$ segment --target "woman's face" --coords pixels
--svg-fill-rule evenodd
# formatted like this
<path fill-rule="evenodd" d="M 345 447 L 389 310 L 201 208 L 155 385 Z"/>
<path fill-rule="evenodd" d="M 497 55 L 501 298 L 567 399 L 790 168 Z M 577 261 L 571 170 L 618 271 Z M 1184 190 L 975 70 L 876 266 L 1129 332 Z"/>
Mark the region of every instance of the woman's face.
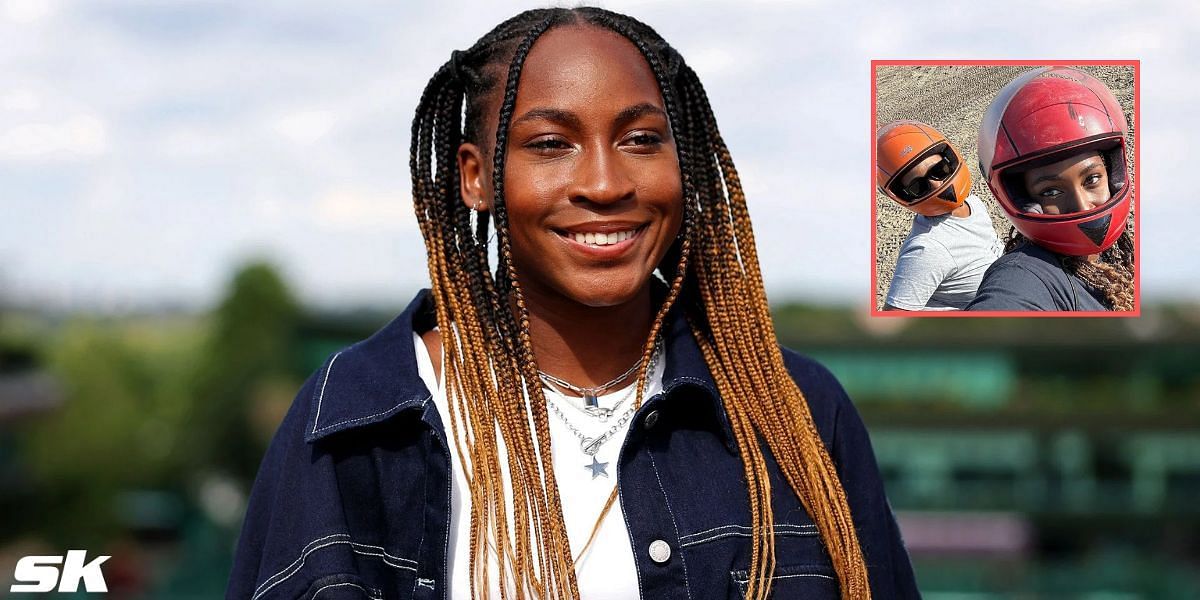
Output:
<path fill-rule="evenodd" d="M 1023 174 L 1026 191 L 1033 200 L 1042 205 L 1045 214 L 1056 215 L 1086 211 L 1101 206 L 1109 200 L 1110 193 L 1106 166 L 1098 151 L 1079 153 L 1057 162 L 1028 170 Z"/>
<path fill-rule="evenodd" d="M 631 301 L 642 290 L 679 231 L 682 212 L 682 185 L 675 143 L 656 80 L 642 55 L 628 40 L 612 32 L 585 26 L 567 26 L 548 31 L 533 45 L 522 70 L 507 142 L 504 187 L 514 263 L 526 294 L 561 296 L 588 306 L 612 306 Z M 473 206 L 477 200 L 485 206 L 492 200 L 491 158 L 472 144 L 464 144 L 459 153 L 464 201 Z M 485 131 L 495 131 L 495 110 L 492 119 Z"/>

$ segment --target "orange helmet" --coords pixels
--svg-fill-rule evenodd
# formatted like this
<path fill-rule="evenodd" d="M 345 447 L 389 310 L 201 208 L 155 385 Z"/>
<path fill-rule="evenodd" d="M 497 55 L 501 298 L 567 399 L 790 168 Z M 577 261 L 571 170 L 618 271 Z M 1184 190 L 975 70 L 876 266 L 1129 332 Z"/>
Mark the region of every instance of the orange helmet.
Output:
<path fill-rule="evenodd" d="M 939 132 L 929 125 L 916 121 L 903 120 L 891 123 L 879 130 L 876 140 L 876 174 L 879 190 L 900 205 L 914 212 L 927 216 L 943 215 L 962 205 L 969 194 L 971 179 L 969 171 L 956 148 Z M 934 155 L 940 155 L 941 159 L 930 167 L 924 176 L 912 180 L 906 185 L 902 185 L 903 175 L 917 164 Z"/>

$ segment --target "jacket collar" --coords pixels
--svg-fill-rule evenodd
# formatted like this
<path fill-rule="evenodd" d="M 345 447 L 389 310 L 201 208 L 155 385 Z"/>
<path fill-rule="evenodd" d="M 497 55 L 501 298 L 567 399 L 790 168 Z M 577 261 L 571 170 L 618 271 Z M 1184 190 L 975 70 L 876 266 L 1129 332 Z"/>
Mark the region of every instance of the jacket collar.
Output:
<path fill-rule="evenodd" d="M 420 417 L 441 430 L 441 419 L 432 408 L 424 410 L 431 395 L 419 375 L 412 336 L 414 331 L 425 332 L 436 324 L 431 293 L 427 288 L 418 293 L 402 313 L 370 337 L 332 355 L 317 373 L 305 436 L 306 442 L 313 443 L 334 433 L 385 421 L 412 409 L 421 408 Z M 666 351 L 663 386 L 666 396 L 674 396 L 690 389 L 709 402 L 729 448 L 736 451 L 733 433 L 714 381 L 681 308 L 677 305 L 667 314 L 662 333 Z"/>
<path fill-rule="evenodd" d="M 412 337 L 415 327 L 425 326 L 431 318 L 433 303 L 429 290 L 422 290 L 401 314 L 370 337 L 332 355 L 317 373 L 305 437 L 306 442 L 311 443 L 338 432 L 384 421 L 408 409 L 424 406 L 431 395 L 418 374 L 415 352 Z"/>

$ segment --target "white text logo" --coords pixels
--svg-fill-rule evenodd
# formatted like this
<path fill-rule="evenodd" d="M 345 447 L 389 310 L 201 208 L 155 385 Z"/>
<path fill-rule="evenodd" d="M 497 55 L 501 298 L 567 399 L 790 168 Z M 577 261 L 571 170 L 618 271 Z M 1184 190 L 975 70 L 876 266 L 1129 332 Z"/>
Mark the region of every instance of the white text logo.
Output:
<path fill-rule="evenodd" d="M 57 585 L 57 592 L 76 592 L 82 579 L 85 592 L 107 592 L 107 586 L 100 567 L 111 556 L 100 556 L 85 564 L 87 550 L 68 550 L 65 559 L 61 556 L 27 556 L 20 559 L 16 565 L 14 578 L 16 582 L 10 588 L 10 592 L 47 592 L 54 591 Z M 61 576 L 58 564 L 62 565 Z"/>

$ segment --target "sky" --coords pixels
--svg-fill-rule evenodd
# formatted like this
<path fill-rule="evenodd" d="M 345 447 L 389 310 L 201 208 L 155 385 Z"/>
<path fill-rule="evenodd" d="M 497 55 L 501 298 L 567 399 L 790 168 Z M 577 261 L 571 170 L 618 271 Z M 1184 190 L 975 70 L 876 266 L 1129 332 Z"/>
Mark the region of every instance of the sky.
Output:
<path fill-rule="evenodd" d="M 409 198 L 408 132 L 420 89 L 453 49 L 467 47 L 499 21 L 535 4 L 520 2 L 83 1 L 0 0 L 0 303 L 101 311 L 163 306 L 204 307 L 218 298 L 236 265 L 261 257 L 277 263 L 304 302 L 325 307 L 402 304 L 428 280 L 424 250 Z M 1140 184 L 1143 301 L 1200 301 L 1200 262 L 1196 258 L 1197 193 L 1187 191 L 1185 152 L 1197 127 L 1200 4 L 1108 1 L 894 4 L 745 1 L 599 2 L 601 6 L 633 15 L 656 28 L 700 74 L 746 189 L 770 299 L 862 305 L 870 303 L 870 206 L 874 199 L 870 154 L 870 59 L 1141 59 Z"/>

